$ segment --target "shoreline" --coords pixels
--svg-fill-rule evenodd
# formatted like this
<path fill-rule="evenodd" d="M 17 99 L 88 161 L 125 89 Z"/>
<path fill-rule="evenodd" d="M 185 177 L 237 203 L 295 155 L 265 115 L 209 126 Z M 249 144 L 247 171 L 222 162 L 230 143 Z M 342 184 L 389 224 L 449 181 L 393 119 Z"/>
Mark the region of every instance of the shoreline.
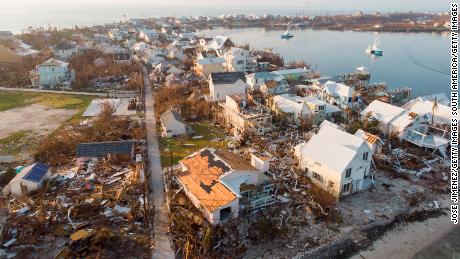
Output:
<path fill-rule="evenodd" d="M 376 240 L 368 247 L 356 253 L 349 258 L 355 259 L 372 258 L 412 258 L 423 251 L 433 246 L 434 247 L 440 246 L 452 232 L 456 233 L 460 231 L 460 227 L 453 224 L 450 220 L 450 215 L 448 214 L 433 218 L 429 218 L 421 222 L 417 221 L 406 224 L 400 224 L 388 231 Z M 418 258 L 431 258 L 421 254 Z M 460 243 L 460 239 L 456 241 Z M 460 252 L 459 248 L 457 252 Z"/>

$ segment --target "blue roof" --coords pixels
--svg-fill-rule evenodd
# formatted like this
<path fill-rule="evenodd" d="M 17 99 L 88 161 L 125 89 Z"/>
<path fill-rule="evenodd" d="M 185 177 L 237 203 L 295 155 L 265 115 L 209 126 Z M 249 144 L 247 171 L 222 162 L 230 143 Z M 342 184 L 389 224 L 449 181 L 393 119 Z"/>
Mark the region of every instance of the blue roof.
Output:
<path fill-rule="evenodd" d="M 48 171 L 49 167 L 48 166 L 44 164 L 37 163 L 32 166 L 27 173 L 23 178 L 25 180 L 31 181 L 32 182 L 39 183 L 44 176 L 45 176 Z"/>

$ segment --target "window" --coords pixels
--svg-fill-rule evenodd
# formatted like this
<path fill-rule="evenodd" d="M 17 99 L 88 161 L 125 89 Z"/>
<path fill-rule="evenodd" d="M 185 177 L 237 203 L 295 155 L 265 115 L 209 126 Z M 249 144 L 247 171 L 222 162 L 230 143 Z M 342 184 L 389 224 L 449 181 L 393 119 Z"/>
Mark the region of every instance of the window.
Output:
<path fill-rule="evenodd" d="M 318 180 L 318 181 L 323 182 L 323 177 L 315 172 L 312 172 L 313 179 L 314 178 Z"/>
<path fill-rule="evenodd" d="M 363 155 L 363 160 L 366 161 L 368 160 L 368 157 L 369 153 L 367 152 L 366 151 Z"/>
<path fill-rule="evenodd" d="M 343 187 L 342 193 L 349 193 L 351 190 L 351 183 L 346 183 L 348 184 L 344 184 Z"/>
<path fill-rule="evenodd" d="M 346 178 L 350 178 L 351 176 L 352 168 L 348 168 L 347 170 L 346 168 Z"/>
<path fill-rule="evenodd" d="M 348 102 L 352 102 L 352 97 L 349 97 L 348 100 Z"/>

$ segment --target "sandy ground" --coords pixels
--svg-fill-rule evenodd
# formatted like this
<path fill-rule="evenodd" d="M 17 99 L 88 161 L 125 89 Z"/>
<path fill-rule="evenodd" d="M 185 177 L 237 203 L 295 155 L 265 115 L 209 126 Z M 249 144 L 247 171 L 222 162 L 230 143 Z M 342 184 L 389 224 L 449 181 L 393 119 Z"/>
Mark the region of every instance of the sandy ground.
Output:
<path fill-rule="evenodd" d="M 36 134 L 40 135 L 44 135 L 59 127 L 62 123 L 71 117 L 76 112 L 73 110 L 59 109 L 55 109 L 39 104 L 33 104 L 25 107 L 15 108 L 0 112 L 0 139 L 7 137 L 11 134 L 18 131 L 31 131 Z"/>
<path fill-rule="evenodd" d="M 421 251 L 429 247 L 436 246 L 438 247 L 443 246 L 443 239 L 448 238 L 449 234 L 452 235 L 452 231 L 457 236 L 459 236 L 460 228 L 452 223 L 449 215 L 447 215 L 436 218 L 429 219 L 423 222 L 416 222 L 406 225 L 400 226 L 387 233 L 380 239 L 376 241 L 366 250 L 352 257 L 352 259 L 375 258 L 383 258 L 387 259 L 400 258 L 412 258 Z M 457 244 L 455 247 L 457 253 L 460 253 L 460 247 L 457 240 Z M 455 253 L 455 251 L 451 249 L 450 253 Z M 445 257 L 436 257 L 439 258 L 447 258 Z"/>

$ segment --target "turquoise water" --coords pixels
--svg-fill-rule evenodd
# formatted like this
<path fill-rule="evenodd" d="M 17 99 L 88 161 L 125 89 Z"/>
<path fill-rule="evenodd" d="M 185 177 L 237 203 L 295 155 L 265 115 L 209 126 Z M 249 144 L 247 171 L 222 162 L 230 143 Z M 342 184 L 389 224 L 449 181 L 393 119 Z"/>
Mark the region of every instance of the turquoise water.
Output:
<path fill-rule="evenodd" d="M 309 63 L 323 75 L 334 75 L 354 71 L 356 67 L 363 66 L 370 68 L 372 73 L 371 82 L 387 82 L 390 88 L 409 86 L 413 89 L 413 95 L 417 96 L 441 92 L 449 93 L 450 89 L 449 76 L 450 58 L 449 35 L 422 33 L 382 33 L 380 37 L 381 47 L 384 51 L 383 57 L 376 59 L 372 59 L 365 53 L 365 49 L 374 42 L 374 33 L 370 32 L 311 30 L 294 30 L 290 32 L 296 36 L 289 40 L 280 39 L 280 35 L 285 32 L 281 30 L 266 30 L 261 28 L 239 29 L 229 29 L 220 28 L 200 31 L 199 34 L 208 36 L 223 35 L 230 36 L 236 43 L 249 43 L 250 47 L 258 49 L 272 48 L 283 56 L 287 61 L 294 60 L 303 60 Z"/>

